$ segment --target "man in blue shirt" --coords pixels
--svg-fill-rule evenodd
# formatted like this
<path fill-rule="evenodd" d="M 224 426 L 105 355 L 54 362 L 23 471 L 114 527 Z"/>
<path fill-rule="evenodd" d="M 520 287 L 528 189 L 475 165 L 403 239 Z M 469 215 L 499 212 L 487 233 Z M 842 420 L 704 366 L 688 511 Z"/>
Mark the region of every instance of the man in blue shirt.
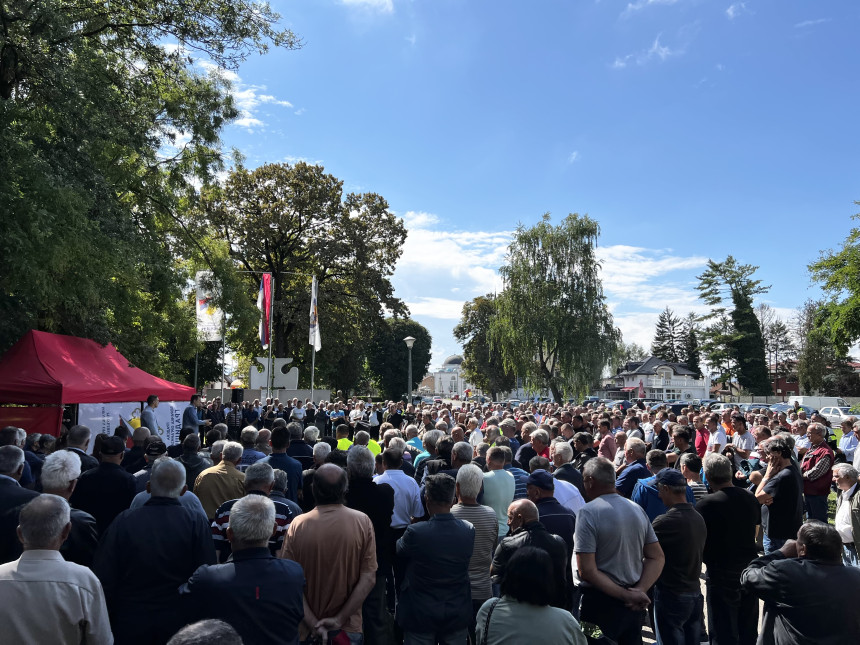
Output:
<path fill-rule="evenodd" d="M 653 476 L 635 482 L 631 500 L 644 509 L 651 523 L 659 516 L 665 514 L 668 510 L 660 496 L 657 484 L 657 474 L 668 467 L 667 455 L 662 450 L 652 450 L 647 453 L 646 464 Z M 687 485 L 686 494 L 687 502 L 692 505 L 696 504 L 692 488 Z"/>
<path fill-rule="evenodd" d="M 250 495 L 235 502 L 230 512 L 229 524 L 226 533 L 232 548 L 231 560 L 223 565 L 202 565 L 179 590 L 181 606 L 188 622 L 204 619 L 221 619 L 230 624 L 239 634 L 246 645 L 276 643 L 298 644 L 298 627 L 304 615 L 302 595 L 305 579 L 301 566 L 292 560 L 275 558 L 266 547 L 275 521 L 275 507 L 271 500 L 261 495 Z"/>
<path fill-rule="evenodd" d="M 645 442 L 640 439 L 634 438 L 629 438 L 625 445 L 625 458 L 628 464 L 620 475 L 616 478 L 616 488 L 621 495 L 629 499 L 633 492 L 635 485 L 638 480 L 651 477 L 652 473 L 648 470 L 645 457 L 647 450 Z"/>
<path fill-rule="evenodd" d="M 190 404 L 183 412 L 182 427 L 191 427 L 199 430 L 200 426 L 206 426 L 211 425 L 211 421 L 200 419 L 199 411 L 202 407 L 202 402 L 199 394 L 191 395 Z M 155 429 L 149 428 L 153 433 L 157 432 L 157 426 Z"/>
<path fill-rule="evenodd" d="M 270 444 L 272 448 L 272 454 L 259 461 L 259 463 L 267 463 L 274 469 L 280 469 L 287 473 L 288 483 L 288 488 L 285 496 L 293 502 L 298 502 L 298 493 L 302 488 L 302 467 L 299 461 L 286 454 L 290 444 L 290 435 L 284 420 L 278 419 L 273 426 Z"/>

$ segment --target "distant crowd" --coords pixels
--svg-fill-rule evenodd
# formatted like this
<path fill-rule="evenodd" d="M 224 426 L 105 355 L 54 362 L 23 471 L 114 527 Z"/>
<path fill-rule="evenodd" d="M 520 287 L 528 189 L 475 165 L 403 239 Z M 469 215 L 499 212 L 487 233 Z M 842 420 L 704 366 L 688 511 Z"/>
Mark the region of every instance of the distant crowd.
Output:
<path fill-rule="evenodd" d="M 15 643 L 245 644 L 258 643 L 478 644 L 563 643 L 640 644 L 645 634 L 666 645 L 860 643 L 860 615 L 849 604 L 860 592 L 859 421 L 850 417 L 837 429 L 798 408 L 780 414 L 766 408 L 717 412 L 691 405 L 681 411 L 609 408 L 599 405 L 449 403 L 417 406 L 397 402 L 369 403 L 362 400 L 207 402 L 195 394 L 185 412 L 178 444 L 166 445 L 156 420 L 157 396 L 149 396 L 136 429 L 95 435 L 82 424 L 63 429 L 59 436 L 15 427 L 0 428 L 0 603 L 3 607 L 3 639 Z"/>

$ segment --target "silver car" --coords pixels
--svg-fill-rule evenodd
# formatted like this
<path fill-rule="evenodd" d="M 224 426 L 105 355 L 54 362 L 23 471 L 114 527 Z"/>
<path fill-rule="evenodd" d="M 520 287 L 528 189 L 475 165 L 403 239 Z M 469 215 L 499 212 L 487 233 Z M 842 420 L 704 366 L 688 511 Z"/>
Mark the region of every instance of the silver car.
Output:
<path fill-rule="evenodd" d="M 849 407 L 824 407 L 818 412 L 829 421 L 834 428 L 839 426 L 846 419 L 852 416 Z"/>

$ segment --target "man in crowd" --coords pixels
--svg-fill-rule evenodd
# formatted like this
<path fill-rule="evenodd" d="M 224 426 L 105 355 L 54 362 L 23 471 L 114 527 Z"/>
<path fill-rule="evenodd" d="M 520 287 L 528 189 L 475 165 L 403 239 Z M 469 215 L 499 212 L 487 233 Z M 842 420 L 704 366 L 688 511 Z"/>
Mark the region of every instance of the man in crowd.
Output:
<path fill-rule="evenodd" d="M 367 515 L 344 506 L 348 483 L 346 471 L 333 464 L 324 464 L 314 472 L 313 491 L 317 507 L 295 519 L 288 529 L 281 557 L 293 560 L 302 566 L 306 578 L 304 627 L 299 634 L 305 639 L 310 631 L 324 639 L 328 638 L 330 632 L 345 631 L 354 643 L 358 641 L 362 630 L 362 604 L 376 582 L 377 561 L 373 524 Z"/>
<path fill-rule="evenodd" d="M 820 423 L 812 423 L 808 428 L 808 432 L 811 446 L 804 456 L 801 465 L 801 472 L 803 479 L 803 489 L 806 513 L 809 519 L 814 519 L 827 523 L 827 500 L 832 480 L 832 469 L 834 462 L 834 454 L 832 449 L 826 441 L 826 427 Z"/>
<path fill-rule="evenodd" d="M 100 464 L 92 455 L 88 454 L 88 449 L 91 439 L 91 429 L 82 425 L 75 425 L 69 431 L 67 438 L 67 446 L 66 450 L 76 453 L 81 461 L 82 473 L 94 469 Z"/>
<path fill-rule="evenodd" d="M 606 637 L 621 645 L 641 644 L 642 612 L 651 604 L 647 592 L 656 581 L 663 569 L 664 556 L 653 529 L 643 509 L 617 493 L 614 467 L 608 460 L 599 457 L 589 461 L 585 469 L 584 476 L 587 498 L 591 500 L 578 512 L 575 535 L 576 569 L 583 591 L 581 606 L 581 622 L 597 625 Z"/>
<path fill-rule="evenodd" d="M 848 463 L 840 463 L 833 468 L 833 479 L 839 491 L 837 499 L 837 508 L 835 518 L 835 526 L 843 541 L 843 563 L 847 566 L 860 567 L 857 545 L 860 540 L 860 495 L 858 495 L 858 471 Z"/>
<path fill-rule="evenodd" d="M 406 564 L 406 576 L 401 597 L 397 606 L 396 621 L 405 633 L 404 645 L 421 645 L 427 643 L 438 643 L 442 645 L 459 645 L 465 642 L 473 615 L 470 592 L 469 565 L 475 541 L 475 530 L 470 523 L 459 520 L 451 513 L 455 492 L 455 481 L 448 474 L 428 475 L 425 481 L 424 494 L 430 521 L 410 525 L 397 544 L 397 554 Z"/>
<path fill-rule="evenodd" d="M 707 530 L 704 520 L 694 509 L 687 496 L 689 490 L 684 476 L 676 469 L 666 468 L 656 474 L 656 483 L 661 499 L 668 511 L 653 520 L 652 525 L 665 558 L 665 564 L 655 586 L 654 599 L 655 632 L 660 645 L 699 645 L 703 611 L 703 599 L 700 589 L 700 578 Z"/>
<path fill-rule="evenodd" d="M 262 495 L 250 495 L 237 501 L 232 507 L 226 532 L 231 547 L 232 555 L 229 562 L 219 565 L 201 566 L 179 590 L 183 620 L 189 622 L 208 618 L 224 620 L 237 630 L 245 645 L 298 642 L 298 627 L 304 615 L 302 595 L 305 582 L 303 571 L 298 564 L 287 559 L 277 559 L 269 550 L 272 527 L 276 522 L 277 511 L 273 502 Z M 249 468 L 248 475 L 255 468 L 261 468 L 260 463 Z"/>
<path fill-rule="evenodd" d="M 523 499 L 527 499 L 527 481 L 529 473 L 521 468 L 513 466 L 513 453 L 510 447 L 506 445 L 499 445 L 504 452 L 505 458 L 505 463 L 504 470 L 513 476 L 515 484 L 514 500 Z"/>
<path fill-rule="evenodd" d="M 16 559 L 20 554 L 20 546 L 16 531 L 20 509 L 25 504 L 38 495 L 36 492 L 22 487 L 19 482 L 25 467 L 25 458 L 23 450 L 14 445 L 5 445 L 0 448 L 0 562 L 10 562 Z"/>
<path fill-rule="evenodd" d="M 113 640 L 101 584 L 95 575 L 87 568 L 64 560 L 59 551 L 71 531 L 70 510 L 66 500 L 56 495 L 45 494 L 37 497 L 25 505 L 20 513 L 17 534 L 23 546 L 23 552 L 19 559 L 0 566 L 0 604 L 3 608 L 2 639 L 10 643 L 84 643 L 96 645 L 110 645 Z"/>
<path fill-rule="evenodd" d="M 181 455 L 175 459 L 186 469 L 186 482 L 189 492 L 193 492 L 196 479 L 202 472 L 213 465 L 213 462 L 199 452 L 200 444 L 200 437 L 196 433 L 187 435 L 182 442 L 182 450 Z"/>
<path fill-rule="evenodd" d="M 667 456 L 665 452 L 656 449 L 648 452 L 646 456 L 646 464 L 649 471 L 653 474 L 650 478 L 641 479 L 636 482 L 631 499 L 643 508 L 650 521 L 665 513 L 667 509 L 659 492 L 656 479 L 659 473 L 668 468 Z M 696 503 L 692 488 L 687 488 L 687 501 L 691 504 Z"/>
<path fill-rule="evenodd" d="M 248 426 L 242 429 L 240 436 L 243 452 L 242 457 L 238 465 L 238 469 L 243 472 L 251 465 L 261 460 L 267 458 L 265 454 L 256 449 L 256 442 L 259 431 L 254 426 Z"/>
<path fill-rule="evenodd" d="M 111 523 L 100 544 L 93 567 L 104 588 L 115 638 L 120 643 L 139 643 L 164 642 L 185 623 L 179 604 L 178 589 L 200 565 L 215 563 L 216 556 L 208 522 L 198 514 L 188 512 L 177 499 L 186 491 L 184 467 L 175 461 L 163 456 L 153 466 L 152 475 L 147 486 L 152 497 L 143 507 L 124 511 Z M 148 617 L 141 623 L 140 616 Z"/>
<path fill-rule="evenodd" d="M 146 428 L 154 435 L 158 436 L 158 424 L 155 412 L 159 405 L 159 397 L 156 395 L 149 395 L 140 417 L 141 426 Z"/>
<path fill-rule="evenodd" d="M 90 514 L 75 508 L 70 508 L 71 529 L 68 537 L 60 549 L 60 553 L 66 561 L 89 567 L 91 567 L 98 543 L 99 535 L 95 518 Z M 56 495 L 66 500 L 70 499 L 80 476 L 80 461 L 76 454 L 66 451 L 58 451 L 46 457 L 41 473 L 42 490 L 46 494 Z"/>
<path fill-rule="evenodd" d="M 370 644 L 379 643 L 385 645 L 391 640 L 389 621 L 385 607 L 386 579 L 391 576 L 394 547 L 391 524 L 395 505 L 395 491 L 390 484 L 374 482 L 375 459 L 370 450 L 364 447 L 355 447 L 347 453 L 347 466 L 349 477 L 349 483 L 346 499 L 347 507 L 364 513 L 370 518 L 374 530 L 377 565 L 376 577 L 374 586 L 367 596 L 362 607 L 362 621 L 365 639 Z"/>
<path fill-rule="evenodd" d="M 490 576 L 490 568 L 499 530 L 496 514 L 492 508 L 478 503 L 477 499 L 484 481 L 484 475 L 477 466 L 471 464 L 461 467 L 457 474 L 456 483 L 457 502 L 450 511 L 455 518 L 468 522 L 474 527 L 475 534 L 474 545 L 469 565 L 469 575 L 472 604 L 472 616 L 469 627 L 470 638 L 474 643 L 475 617 L 482 604 L 492 596 L 492 586 Z"/>
<path fill-rule="evenodd" d="M 796 533 L 802 522 L 803 500 L 802 496 L 803 482 L 800 472 L 792 460 L 792 451 L 785 438 L 776 435 L 760 446 L 761 459 L 767 463 L 767 469 L 755 492 L 756 498 L 761 505 L 764 550 L 767 554 L 777 550 Z"/>
<path fill-rule="evenodd" d="M 633 492 L 636 482 L 641 479 L 649 478 L 653 475 L 647 467 L 646 458 L 647 447 L 643 440 L 635 438 L 629 438 L 626 442 L 624 449 L 627 464 L 616 480 L 616 487 L 619 493 L 626 498 L 630 498 Z"/>
<path fill-rule="evenodd" d="M 300 462 L 287 454 L 289 448 L 291 444 L 291 436 L 287 425 L 281 420 L 277 420 L 271 431 L 270 443 L 273 453 L 261 460 L 276 469 L 280 469 L 287 473 L 288 481 L 287 497 L 294 502 L 299 502 L 299 493 L 302 489 L 302 466 Z"/>
<path fill-rule="evenodd" d="M 151 475 L 151 470 L 156 459 L 167 453 L 167 447 L 159 438 L 153 438 L 147 445 L 144 452 L 146 465 L 140 470 L 133 474 L 135 480 L 136 494 L 144 491 Z"/>
<path fill-rule="evenodd" d="M 217 509 L 226 501 L 244 496 L 244 474 L 238 470 L 237 466 L 241 459 L 244 450 L 240 443 L 232 442 L 226 442 L 221 452 L 221 459 L 219 463 L 201 472 L 195 482 L 195 492 L 201 503 L 208 518 L 214 519 Z"/>
<path fill-rule="evenodd" d="M 607 419 L 601 419 L 598 424 L 598 428 L 600 437 L 599 446 L 597 452 L 598 455 L 613 461 L 618 449 L 616 442 L 611 432 L 611 422 Z"/>
<path fill-rule="evenodd" d="M 840 598 L 855 599 L 860 595 L 860 568 L 843 566 L 841 540 L 836 528 L 814 520 L 802 525 L 797 534 L 797 540 L 787 540 L 781 548 L 751 562 L 740 578 L 742 587 L 764 601 L 762 632 L 768 642 L 777 645 L 793 645 L 797 643 L 815 643 L 825 645 L 842 645 L 856 642 L 860 633 L 860 613 L 847 606 L 834 611 L 832 595 L 825 590 L 837 590 Z"/>
<path fill-rule="evenodd" d="M 513 476 L 504 469 L 505 461 L 505 455 L 502 447 L 494 446 L 487 453 L 487 472 L 483 473 L 483 504 L 493 509 L 497 519 L 497 534 L 499 538 L 504 537 L 507 533 L 507 510 L 514 497 L 516 484 Z"/>
<path fill-rule="evenodd" d="M 500 584 L 504 578 L 509 560 L 518 549 L 524 546 L 530 546 L 542 549 L 548 553 L 553 562 L 552 599 L 551 605 L 566 610 L 565 586 L 566 564 L 569 560 L 567 549 L 563 538 L 549 532 L 539 520 L 538 507 L 528 499 L 520 499 L 511 503 L 506 516 L 510 533 L 501 540 L 494 554 L 490 573 L 494 583 Z"/>
<path fill-rule="evenodd" d="M 287 427 L 290 434 L 290 442 L 287 454 L 301 463 L 303 468 L 310 467 L 313 459 L 313 446 L 305 440 L 305 435 L 312 436 L 314 432 L 309 428 L 305 431 L 302 424 L 297 421 L 292 421 Z"/>
<path fill-rule="evenodd" d="M 708 416 L 707 423 L 707 427 L 709 435 L 707 446 L 707 452 L 722 454 L 722 450 L 727 446 L 728 441 L 724 426 L 720 422 L 720 415 L 713 413 Z"/>
<path fill-rule="evenodd" d="M 722 455 L 708 454 L 704 461 L 705 476 L 713 492 L 697 502 L 696 509 L 705 521 L 707 532 L 703 560 L 707 568 L 706 584 L 708 615 L 708 632 L 714 645 L 733 643 L 740 645 L 755 645 L 758 633 L 758 601 L 740 586 L 740 574 L 756 556 L 756 527 L 760 521 L 760 505 L 748 490 L 734 485 L 732 481 L 732 466 L 728 458 Z"/>
<path fill-rule="evenodd" d="M 124 440 L 113 435 L 104 441 L 101 448 L 101 461 L 95 469 L 82 473 L 69 501 L 73 507 L 89 513 L 96 519 L 99 535 L 103 535 L 114 518 L 129 507 L 137 492 L 135 478 L 120 466 L 125 450 Z"/>
<path fill-rule="evenodd" d="M 149 428 L 142 425 L 133 431 L 132 436 L 133 446 L 124 455 L 121 464 L 122 468 L 131 474 L 135 473 L 142 469 L 146 463 L 144 454 L 145 444 L 151 435 Z"/>
<path fill-rule="evenodd" d="M 201 419 L 200 411 L 204 408 L 200 394 L 193 394 L 190 399 L 190 405 L 185 408 L 182 419 L 182 427 L 190 427 L 195 428 L 199 431 L 201 427 L 212 425 L 212 421 Z"/>
<path fill-rule="evenodd" d="M 233 506 L 240 500 L 238 498 L 227 501 L 220 505 L 216 512 L 212 525 L 212 536 L 215 544 L 219 562 L 225 562 L 231 553 L 231 543 L 226 535 Z M 274 472 L 270 465 L 263 463 L 252 464 L 245 472 L 244 487 L 246 496 L 258 496 L 269 497 L 274 485 Z M 283 502 L 274 502 L 275 510 L 275 522 L 274 529 L 270 534 L 269 547 L 273 555 L 279 554 L 287 527 L 293 518 L 293 514 L 289 507 Z"/>

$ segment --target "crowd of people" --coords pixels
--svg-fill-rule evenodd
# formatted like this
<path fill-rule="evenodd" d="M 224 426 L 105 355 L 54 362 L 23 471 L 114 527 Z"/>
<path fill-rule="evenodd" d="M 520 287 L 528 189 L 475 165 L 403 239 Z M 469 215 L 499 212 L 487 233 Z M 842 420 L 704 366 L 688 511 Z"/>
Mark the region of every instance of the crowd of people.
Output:
<path fill-rule="evenodd" d="M 185 411 L 179 443 L 169 446 L 160 438 L 154 413 L 159 399 L 149 397 L 138 429 L 94 436 L 87 426 L 71 426 L 57 438 L 13 427 L 0 429 L 0 588 L 4 640 L 25 643 L 349 643 L 388 644 L 641 643 L 645 631 L 663 644 L 860 643 L 860 615 L 849 604 L 860 589 L 859 421 L 845 420 L 838 441 L 824 418 L 760 409 L 715 412 L 692 406 L 682 410 L 608 409 L 598 404 L 435 404 L 287 401 L 206 404 L 195 394 Z M 830 491 L 838 497 L 832 525 L 827 522 Z"/>

